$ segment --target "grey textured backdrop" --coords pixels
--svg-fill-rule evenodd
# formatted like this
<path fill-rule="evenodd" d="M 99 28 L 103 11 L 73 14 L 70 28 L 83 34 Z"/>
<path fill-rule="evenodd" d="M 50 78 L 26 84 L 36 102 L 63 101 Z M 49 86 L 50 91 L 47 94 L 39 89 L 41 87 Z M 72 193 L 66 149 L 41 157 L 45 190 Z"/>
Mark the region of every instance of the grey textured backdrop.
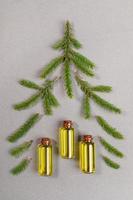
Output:
<path fill-rule="evenodd" d="M 53 200 L 66 200 L 71 199 L 79 200 L 83 199 L 98 200 L 126 200 L 124 199 L 132 200 L 133 196 L 133 133 L 132 134 L 133 126 L 133 53 L 133 1 L 127 0 L 103 0 L 99 1 L 95 0 L 58 0 L 54 1 L 50 0 L 0 0 L 0 128 L 0 198 L 4 200 Z M 32 91 L 23 88 L 16 82 L 21 78 L 25 78 L 38 81 L 37 75 L 40 69 L 52 58 L 59 53 L 49 48 L 56 40 L 62 36 L 63 22 L 67 19 L 71 20 L 74 24 L 76 35 L 79 40 L 83 43 L 84 47 L 81 51 L 97 64 L 96 73 L 97 77 L 89 82 L 113 85 L 113 90 L 112 94 L 104 96 L 109 100 L 117 104 L 123 108 L 123 114 L 120 116 L 108 113 L 93 105 L 93 110 L 94 114 L 102 114 L 110 122 L 124 133 L 126 139 L 123 141 L 117 141 L 108 136 L 106 136 L 110 142 L 115 145 L 125 153 L 125 158 L 119 161 L 121 165 L 121 169 L 117 171 L 109 168 L 98 158 L 97 163 L 97 173 L 94 175 L 85 175 L 79 172 L 76 162 L 68 160 L 62 160 L 55 155 L 56 160 L 55 165 L 55 174 L 52 178 L 39 177 L 35 169 L 35 164 L 32 164 L 28 170 L 17 178 L 10 175 L 9 169 L 19 161 L 8 156 L 8 150 L 12 145 L 6 142 L 6 137 L 16 128 L 34 111 L 38 111 L 42 112 L 41 105 L 27 111 L 17 112 L 12 109 L 11 104 L 27 97 Z M 78 131 L 82 133 L 91 133 L 95 136 L 105 134 L 95 122 L 94 120 L 88 121 L 83 120 L 80 115 L 80 104 L 81 96 L 79 93 L 79 98 L 71 100 L 65 97 L 62 86 L 57 84 L 55 92 L 61 103 L 61 107 L 55 111 L 53 117 L 44 117 L 38 124 L 23 140 L 33 138 L 36 140 L 39 137 L 48 135 L 54 139 L 56 139 L 58 133 L 57 129 L 60 120 L 67 118 L 74 120 Z M 30 154 L 35 154 L 35 149 L 36 145 L 35 142 Z M 104 152 L 103 148 L 98 146 L 98 153 Z"/>

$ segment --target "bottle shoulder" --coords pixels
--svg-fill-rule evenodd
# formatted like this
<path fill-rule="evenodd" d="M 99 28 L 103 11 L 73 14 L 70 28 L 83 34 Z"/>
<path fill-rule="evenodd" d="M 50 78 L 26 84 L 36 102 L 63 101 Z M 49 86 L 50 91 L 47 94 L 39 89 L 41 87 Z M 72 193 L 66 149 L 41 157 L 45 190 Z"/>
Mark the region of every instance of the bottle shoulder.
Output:
<path fill-rule="evenodd" d="M 63 127 L 60 127 L 59 130 L 62 131 L 74 131 L 74 128 L 67 129 Z"/>
<path fill-rule="evenodd" d="M 95 143 L 93 142 L 89 142 L 79 141 L 80 144 L 87 145 L 95 145 Z"/>
<path fill-rule="evenodd" d="M 38 144 L 38 148 L 52 148 L 52 145 L 47 145 L 49 146 L 46 145 Z"/>

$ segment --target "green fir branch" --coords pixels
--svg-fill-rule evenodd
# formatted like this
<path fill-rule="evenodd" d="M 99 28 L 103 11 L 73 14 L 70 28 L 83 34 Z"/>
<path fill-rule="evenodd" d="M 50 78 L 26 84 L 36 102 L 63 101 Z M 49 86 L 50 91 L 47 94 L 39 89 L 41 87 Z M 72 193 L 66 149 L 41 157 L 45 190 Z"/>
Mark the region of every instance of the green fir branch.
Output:
<path fill-rule="evenodd" d="M 24 171 L 26 170 L 30 163 L 31 159 L 27 158 L 23 159 L 20 163 L 10 170 L 11 174 L 14 175 L 18 175 Z"/>
<path fill-rule="evenodd" d="M 42 97 L 43 106 L 44 112 L 46 115 L 52 115 L 53 111 L 52 113 L 52 107 L 58 107 L 59 105 L 59 103 L 55 96 L 52 94 L 49 88 L 46 88 L 45 91 L 44 95 Z"/>
<path fill-rule="evenodd" d="M 73 38 L 73 31 L 72 24 L 67 20 L 65 24 L 64 30 L 65 28 L 64 33 L 64 43 L 66 43 L 67 45 L 68 41 L 70 45 L 70 38 Z"/>
<path fill-rule="evenodd" d="M 33 142 L 33 140 L 28 141 L 24 142 L 16 147 L 12 147 L 14 148 L 10 149 L 9 153 L 11 153 L 9 154 L 15 157 L 19 157 L 21 155 L 29 149 Z"/>
<path fill-rule="evenodd" d="M 80 66 L 84 66 L 84 68 L 86 68 L 93 69 L 95 66 L 95 64 L 86 57 L 79 53 L 72 50 L 71 49 L 71 54 L 73 59 L 76 60 L 77 64 L 78 62 Z"/>
<path fill-rule="evenodd" d="M 103 99 L 99 96 L 94 93 L 93 94 L 92 92 L 91 97 L 95 103 L 96 103 L 103 108 L 109 111 L 117 113 L 121 113 L 121 112 L 120 108 L 119 108 L 112 104 Z"/>
<path fill-rule="evenodd" d="M 120 139 L 124 139 L 123 135 L 115 128 L 113 127 L 109 124 L 107 124 L 109 123 L 100 116 L 96 116 L 96 119 L 98 123 L 106 133 L 107 133 L 115 138 Z"/>
<path fill-rule="evenodd" d="M 43 101 L 43 105 L 44 113 L 47 115 L 52 115 L 53 112 L 52 111 L 51 105 L 49 100 L 48 97 L 46 99 L 44 96 Z"/>
<path fill-rule="evenodd" d="M 45 67 L 41 72 L 40 77 L 43 78 L 44 78 L 55 70 L 63 61 L 63 57 L 61 56 L 54 58 L 50 63 L 45 66 Z"/>
<path fill-rule="evenodd" d="M 107 92 L 107 93 L 112 91 L 112 87 L 103 85 L 97 85 L 99 86 L 95 86 L 91 88 L 93 90 L 91 91 L 102 92 Z"/>
<path fill-rule="evenodd" d="M 72 81 L 71 75 L 70 62 L 67 60 L 65 60 L 64 65 L 64 84 L 66 92 L 68 96 L 68 97 L 72 98 L 73 96 Z"/>
<path fill-rule="evenodd" d="M 51 91 L 53 88 L 54 83 L 58 80 L 57 77 L 56 79 L 50 80 L 47 79 L 40 87 L 39 85 L 40 89 L 39 87 L 39 92 L 32 96 L 28 99 L 24 101 L 14 105 L 14 108 L 17 110 L 23 110 L 33 106 L 39 102 L 39 100 L 43 100 L 43 104 L 45 109 L 43 110 L 45 110 L 45 114 L 49 115 L 53 113 L 52 112 L 51 106 L 55 107 L 59 106 L 59 103 L 55 96 L 53 95 Z"/>
<path fill-rule="evenodd" d="M 120 167 L 120 165 L 112 160 L 105 156 L 102 156 L 103 159 L 107 166 L 108 166 L 115 169 L 119 169 Z"/>
<path fill-rule="evenodd" d="M 48 93 L 50 104 L 50 105 L 54 107 L 58 107 L 60 105 L 58 101 L 54 95 L 52 94 L 50 90 L 49 89 Z"/>
<path fill-rule="evenodd" d="M 84 95 L 83 102 L 83 115 L 85 119 L 89 119 L 90 117 L 90 100 L 88 96 L 86 95 Z"/>
<path fill-rule="evenodd" d="M 91 88 L 90 84 L 86 81 L 83 80 L 78 76 L 76 74 L 75 78 L 77 83 L 82 91 L 83 92 L 87 95 L 89 95 L 90 97 L 91 92 Z"/>
<path fill-rule="evenodd" d="M 24 101 L 21 102 L 16 104 L 13 106 L 15 110 L 22 110 L 32 107 L 37 104 L 41 97 L 41 93 L 40 92 L 33 95 L 29 98 Z"/>
<path fill-rule="evenodd" d="M 110 144 L 104 139 L 101 137 L 99 137 L 99 140 L 103 147 L 109 152 L 117 156 L 118 157 L 123 158 L 124 156 L 122 152 L 121 152 Z"/>
<path fill-rule="evenodd" d="M 70 41 L 73 47 L 77 49 L 79 49 L 83 46 L 82 45 L 78 40 L 74 38 L 70 38 Z"/>
<path fill-rule="evenodd" d="M 19 81 L 20 85 L 21 85 L 28 88 L 33 89 L 37 89 L 38 91 L 41 87 L 32 81 L 27 80 L 23 79 Z"/>
<path fill-rule="evenodd" d="M 51 47 L 56 50 L 59 49 L 59 50 L 64 48 L 64 39 L 60 39 L 62 40 L 59 40 Z"/>
<path fill-rule="evenodd" d="M 68 20 L 65 25 L 65 28 L 64 35 L 63 39 L 59 40 L 51 47 L 54 47 L 52 48 L 56 50 L 58 49 L 60 50 L 61 48 L 63 51 L 68 43 L 69 41 L 70 46 L 75 48 L 78 49 L 82 47 L 81 43 L 76 39 L 75 38 L 72 32 L 73 32 L 72 27 L 72 26 Z"/>
<path fill-rule="evenodd" d="M 80 70 L 80 71 L 88 76 L 92 76 L 90 77 L 94 76 L 94 75 L 93 71 L 84 65 L 81 64 L 83 63 L 81 63 L 74 57 L 71 58 L 76 68 Z"/>
<path fill-rule="evenodd" d="M 7 139 L 8 141 L 13 143 L 14 142 L 15 142 L 19 139 L 25 135 L 26 135 L 27 132 L 39 121 L 40 117 L 41 116 L 37 113 L 36 113 L 32 115 L 31 115 L 25 123 L 21 125 L 18 129 L 9 136 L 8 137 Z"/>

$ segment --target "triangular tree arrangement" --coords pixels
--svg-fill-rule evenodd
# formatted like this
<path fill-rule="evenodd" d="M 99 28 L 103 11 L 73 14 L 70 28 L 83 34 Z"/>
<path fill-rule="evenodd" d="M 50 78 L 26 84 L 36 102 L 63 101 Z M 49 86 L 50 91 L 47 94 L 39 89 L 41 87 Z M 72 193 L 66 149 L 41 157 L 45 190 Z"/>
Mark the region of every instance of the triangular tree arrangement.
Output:
<path fill-rule="evenodd" d="M 101 85 L 94 86 L 82 79 L 80 73 L 81 73 L 89 77 L 93 77 L 95 64 L 90 60 L 78 52 L 76 51 L 82 47 L 81 43 L 77 40 L 73 34 L 72 26 L 68 20 L 65 24 L 65 28 L 63 38 L 55 43 L 52 49 L 59 50 L 62 54 L 55 58 L 48 63 L 41 72 L 40 77 L 44 79 L 43 85 L 38 85 L 32 81 L 26 80 L 20 80 L 19 83 L 23 86 L 34 90 L 36 92 L 26 100 L 14 105 L 14 110 L 22 110 L 30 108 L 35 105 L 41 100 L 44 111 L 44 115 L 52 115 L 53 108 L 58 107 L 59 103 L 57 99 L 54 95 L 52 91 L 56 81 L 60 81 L 62 79 L 64 83 L 64 87 L 67 95 L 70 99 L 74 96 L 73 85 L 74 80 L 80 88 L 83 93 L 83 99 L 82 103 L 83 117 L 88 120 L 92 117 L 90 105 L 91 101 L 94 101 L 97 105 L 110 112 L 121 114 L 121 109 L 116 106 L 100 97 L 97 93 L 108 93 L 112 91 L 111 86 Z M 20 139 L 22 136 L 26 135 L 29 130 L 39 121 L 42 116 L 38 113 L 34 113 L 13 133 L 8 137 L 8 141 L 13 143 Z M 105 132 L 116 139 L 123 139 L 123 135 L 119 131 L 114 128 L 101 116 L 95 116 L 96 121 Z M 27 141 L 15 147 L 10 150 L 10 154 L 15 157 L 17 157 L 21 155 L 29 149 L 33 141 Z M 102 146 L 110 153 L 120 158 L 124 157 L 122 152 L 121 152 L 110 144 L 103 138 L 99 136 L 99 141 Z M 31 160 L 28 157 L 23 159 L 20 163 L 11 170 L 11 174 L 15 175 L 19 174 L 27 168 Z M 105 163 L 110 167 L 117 169 L 121 166 L 120 165 L 106 156 L 100 155 Z M 51 80 L 46 78 L 55 71 L 58 67 L 62 67 L 63 69 L 60 75 Z"/>

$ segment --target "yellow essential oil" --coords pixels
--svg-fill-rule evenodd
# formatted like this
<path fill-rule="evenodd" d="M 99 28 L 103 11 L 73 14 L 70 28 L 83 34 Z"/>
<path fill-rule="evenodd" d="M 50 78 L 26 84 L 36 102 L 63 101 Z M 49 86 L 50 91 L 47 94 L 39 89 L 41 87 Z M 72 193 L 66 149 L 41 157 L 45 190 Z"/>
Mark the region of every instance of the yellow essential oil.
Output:
<path fill-rule="evenodd" d="M 42 138 L 40 144 L 38 146 L 38 171 L 39 175 L 44 176 L 50 176 L 52 175 L 53 167 L 53 156 L 51 140 L 48 138 Z"/>
<path fill-rule="evenodd" d="M 62 158 L 70 159 L 74 158 L 75 154 L 75 137 L 74 128 L 72 128 L 72 121 L 68 120 L 66 120 L 65 122 L 64 120 L 63 126 L 64 127 L 60 128 L 59 133 L 59 144 L 60 154 Z"/>
<path fill-rule="evenodd" d="M 87 173 L 94 173 L 95 171 L 95 145 L 93 141 L 91 140 L 93 139 L 91 135 L 84 135 L 82 140 L 79 143 L 79 165 L 82 172 Z"/>

